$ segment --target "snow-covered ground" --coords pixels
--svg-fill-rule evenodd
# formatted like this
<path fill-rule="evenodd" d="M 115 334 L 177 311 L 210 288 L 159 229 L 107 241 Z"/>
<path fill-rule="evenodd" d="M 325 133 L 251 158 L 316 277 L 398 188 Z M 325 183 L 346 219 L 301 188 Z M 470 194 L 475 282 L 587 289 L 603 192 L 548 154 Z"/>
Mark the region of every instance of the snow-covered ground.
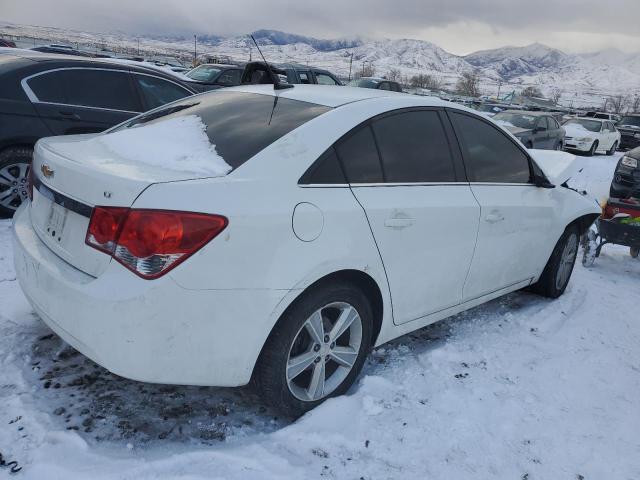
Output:
<path fill-rule="evenodd" d="M 631 259 L 626 248 L 607 246 L 591 270 L 578 265 L 566 294 L 555 302 L 526 293 L 513 294 L 414 333 L 376 350 L 351 394 L 329 401 L 295 422 L 264 409 L 248 389 L 224 389 L 151 385 L 120 379 L 68 348 L 33 314 L 14 278 L 9 220 L 0 221 L 0 451 L 6 461 L 16 460 L 23 469 L 14 478 L 35 479 L 232 479 L 525 479 L 618 479 L 640 479 L 640 261 Z M 584 158 L 585 168 L 575 185 L 588 188 L 598 198 L 605 197 L 617 157 Z M 8 469 L 0 466 L 0 479 L 10 475 Z"/>

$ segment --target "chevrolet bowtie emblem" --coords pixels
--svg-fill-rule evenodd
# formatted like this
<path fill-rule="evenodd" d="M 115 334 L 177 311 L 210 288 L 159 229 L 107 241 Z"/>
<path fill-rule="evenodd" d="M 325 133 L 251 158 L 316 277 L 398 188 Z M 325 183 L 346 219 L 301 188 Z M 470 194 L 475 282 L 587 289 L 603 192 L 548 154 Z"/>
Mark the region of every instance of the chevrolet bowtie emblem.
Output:
<path fill-rule="evenodd" d="M 49 167 L 48 165 L 44 164 L 42 164 L 41 167 L 41 171 L 43 175 L 47 178 L 50 178 L 54 176 L 54 170 Z"/>

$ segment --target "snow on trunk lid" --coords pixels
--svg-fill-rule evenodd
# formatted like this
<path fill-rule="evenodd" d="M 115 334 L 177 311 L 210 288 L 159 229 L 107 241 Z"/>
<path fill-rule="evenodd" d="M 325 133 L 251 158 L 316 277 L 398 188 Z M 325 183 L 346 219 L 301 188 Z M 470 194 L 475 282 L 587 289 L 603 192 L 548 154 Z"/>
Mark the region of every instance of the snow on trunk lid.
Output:
<path fill-rule="evenodd" d="M 158 123 L 100 135 L 83 135 L 46 138 L 36 144 L 33 166 L 35 187 L 31 210 L 33 228 L 48 247 L 71 265 L 93 276 L 99 276 L 109 264 L 111 257 L 84 244 L 92 208 L 96 205 L 130 207 L 138 196 L 151 184 L 156 183 L 226 175 L 232 169 L 217 153 L 209 141 L 200 118 L 196 116 L 185 116 Z"/>

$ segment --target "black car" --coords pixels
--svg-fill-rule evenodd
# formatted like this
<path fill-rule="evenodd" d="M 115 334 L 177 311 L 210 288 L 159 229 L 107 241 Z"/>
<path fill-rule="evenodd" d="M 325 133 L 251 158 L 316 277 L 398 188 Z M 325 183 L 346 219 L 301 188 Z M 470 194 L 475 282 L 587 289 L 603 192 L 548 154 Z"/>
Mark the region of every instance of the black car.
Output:
<path fill-rule="evenodd" d="M 617 130 L 621 133 L 620 149 L 625 150 L 640 147 L 640 114 L 630 114 L 622 117 L 622 118 L 616 125 Z"/>
<path fill-rule="evenodd" d="M 564 146 L 565 131 L 551 113 L 543 112 L 539 112 L 506 110 L 508 111 L 498 113 L 492 117 L 492 120 L 507 129 L 523 143 L 528 148 L 555 150 L 562 150 Z"/>
<path fill-rule="evenodd" d="M 296 64 L 270 64 L 269 65 L 273 73 L 279 76 L 281 83 L 296 84 L 314 84 L 338 86 L 342 84 L 335 75 L 327 70 L 315 67 Z M 265 84 L 272 83 L 272 80 L 264 62 L 250 62 L 245 65 L 241 80 L 241 84 Z"/>
<path fill-rule="evenodd" d="M 625 153 L 618 162 L 610 189 L 610 196 L 617 198 L 627 198 L 631 197 L 640 198 L 640 147 Z"/>
<path fill-rule="evenodd" d="M 16 48 L 16 46 L 15 42 L 8 40 L 0 38 L 0 47 Z"/>
<path fill-rule="evenodd" d="M 381 78 L 367 77 L 360 77 L 349 82 L 347 86 L 373 89 L 388 90 L 397 92 L 401 92 L 403 91 L 399 83 L 397 82 Z"/>
<path fill-rule="evenodd" d="M 244 67 L 236 65 L 212 64 L 202 64 L 185 73 L 185 76 L 191 79 L 191 85 L 197 90 L 203 92 L 220 88 L 240 85 Z"/>
<path fill-rule="evenodd" d="M 30 50 L 43 53 L 51 53 L 69 55 L 76 56 L 89 57 L 93 57 L 90 53 L 78 50 L 70 46 L 53 44 L 51 45 L 42 46 L 31 48 Z"/>
<path fill-rule="evenodd" d="M 146 111 L 195 93 L 193 88 L 170 74 L 165 74 L 158 70 L 126 64 L 55 54 L 29 53 L 22 50 L 15 53 L 3 51 L 0 55 L 0 215 L 12 214 L 27 195 L 27 179 L 34 145 L 38 139 L 49 136 L 100 132 Z"/>

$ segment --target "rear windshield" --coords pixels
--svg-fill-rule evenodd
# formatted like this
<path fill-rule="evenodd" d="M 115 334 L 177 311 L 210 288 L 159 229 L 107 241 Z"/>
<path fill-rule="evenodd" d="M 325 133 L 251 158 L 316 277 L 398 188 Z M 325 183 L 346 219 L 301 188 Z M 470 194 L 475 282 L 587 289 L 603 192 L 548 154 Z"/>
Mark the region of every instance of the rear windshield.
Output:
<path fill-rule="evenodd" d="M 330 110 L 327 106 L 273 96 L 239 92 L 220 91 L 185 99 L 171 104 L 165 108 L 142 115 L 110 131 L 116 131 L 142 124 L 153 124 L 168 119 L 191 115 L 198 115 L 206 127 L 206 134 L 220 156 L 234 169 L 283 136 L 312 119 Z"/>

